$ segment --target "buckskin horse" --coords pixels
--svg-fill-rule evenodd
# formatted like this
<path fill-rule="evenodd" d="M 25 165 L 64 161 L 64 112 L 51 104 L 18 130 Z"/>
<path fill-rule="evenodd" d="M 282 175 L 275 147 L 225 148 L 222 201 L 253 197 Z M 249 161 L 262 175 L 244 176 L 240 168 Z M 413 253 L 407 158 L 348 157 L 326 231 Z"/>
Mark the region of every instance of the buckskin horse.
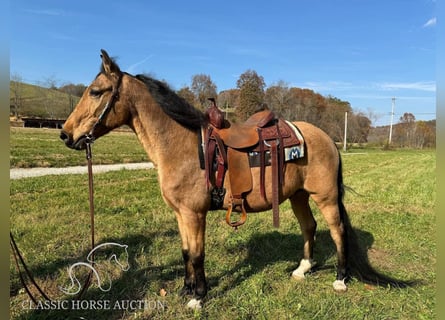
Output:
<path fill-rule="evenodd" d="M 142 75 L 134 76 L 122 71 L 106 51 L 101 50 L 101 70 L 85 91 L 79 102 L 64 124 L 60 137 L 69 148 L 80 150 L 85 149 L 89 139 L 94 140 L 123 125 L 127 125 L 133 130 L 157 169 L 160 188 L 164 201 L 175 211 L 182 243 L 182 252 L 185 269 L 184 285 L 180 293 L 190 296 L 189 307 L 200 308 L 208 290 L 204 268 L 205 247 L 206 215 L 211 208 L 212 197 L 205 171 L 200 164 L 201 131 L 209 125 L 205 114 L 189 104 L 161 81 Z M 279 203 L 289 199 L 294 213 L 300 225 L 304 242 L 302 260 L 291 276 L 302 280 L 314 265 L 313 250 L 317 225 L 309 205 L 309 197 L 313 200 L 320 210 L 329 227 L 331 237 L 335 243 L 338 263 L 336 278 L 332 286 L 336 292 L 347 291 L 346 280 L 353 276 L 366 283 L 386 286 L 403 287 L 409 283 L 388 277 L 377 271 L 370 265 L 366 250 L 360 246 L 347 214 L 343 201 L 344 189 L 340 154 L 331 138 L 319 128 L 304 122 L 294 122 L 304 138 L 304 157 L 285 162 L 283 177 L 279 192 Z M 258 212 L 272 209 L 272 173 L 269 165 L 261 179 L 259 168 L 251 168 L 252 188 L 243 198 L 248 212 Z M 230 178 L 224 181 L 225 192 L 222 207 L 226 209 L 231 206 Z M 266 190 L 260 190 L 260 179 L 265 180 Z"/>

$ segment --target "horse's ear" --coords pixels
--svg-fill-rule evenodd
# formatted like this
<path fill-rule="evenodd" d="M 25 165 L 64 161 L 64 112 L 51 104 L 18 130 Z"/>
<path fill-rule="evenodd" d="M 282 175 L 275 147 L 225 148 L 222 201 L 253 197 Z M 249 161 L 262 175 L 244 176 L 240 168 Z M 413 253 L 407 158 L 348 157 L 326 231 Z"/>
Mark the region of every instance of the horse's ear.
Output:
<path fill-rule="evenodd" d="M 107 52 L 103 49 L 101 49 L 102 67 L 102 69 L 106 74 L 119 73 L 121 72 L 118 66 L 109 56 Z"/>

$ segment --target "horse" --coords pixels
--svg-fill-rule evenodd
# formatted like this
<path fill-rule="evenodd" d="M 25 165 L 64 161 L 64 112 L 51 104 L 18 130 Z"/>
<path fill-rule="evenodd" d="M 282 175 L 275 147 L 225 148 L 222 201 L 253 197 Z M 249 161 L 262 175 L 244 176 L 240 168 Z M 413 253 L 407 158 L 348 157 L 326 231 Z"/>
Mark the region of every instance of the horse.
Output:
<path fill-rule="evenodd" d="M 184 284 L 180 293 L 191 298 L 187 306 L 200 309 L 208 289 L 204 268 L 205 250 L 206 215 L 211 207 L 211 195 L 206 182 L 206 175 L 199 162 L 201 131 L 209 125 L 204 112 L 197 109 L 180 97 L 165 83 L 144 75 L 134 75 L 121 71 L 115 60 L 111 58 L 105 50 L 101 50 L 101 69 L 84 93 L 77 105 L 64 123 L 60 136 L 67 147 L 77 150 L 84 150 L 88 143 L 123 125 L 130 126 L 157 169 L 159 183 L 163 199 L 175 212 L 182 244 L 182 255 L 185 269 Z M 303 256 L 297 269 L 292 272 L 292 278 L 303 279 L 315 264 L 313 257 L 313 249 L 317 224 L 312 213 L 309 203 L 310 197 L 318 207 L 329 227 L 331 238 L 335 244 L 337 260 L 336 275 L 333 287 L 336 292 L 347 291 L 347 280 L 354 276 L 366 283 L 395 287 L 404 287 L 409 283 L 391 278 L 377 271 L 370 265 L 366 249 L 361 246 L 352 226 L 343 202 L 345 187 L 343 183 L 342 164 L 340 154 L 333 140 L 321 129 L 309 123 L 298 121 L 293 124 L 298 127 L 304 138 L 305 157 L 286 162 L 279 203 L 288 199 L 300 226 L 303 238 Z M 250 212 L 259 212 L 271 209 L 271 172 L 268 166 L 265 173 L 267 199 L 261 196 L 259 168 L 251 168 L 253 187 L 244 199 Z M 223 208 L 227 209 L 229 205 L 230 184 L 225 181 L 223 186 L 229 191 L 225 194 Z"/>
<path fill-rule="evenodd" d="M 115 248 L 122 251 L 122 253 L 117 253 L 113 250 L 107 259 L 111 263 L 114 259 L 114 263 L 123 271 L 128 271 L 130 267 L 128 260 L 128 245 L 124 245 L 112 242 L 106 242 L 96 246 L 88 253 L 87 258 L 87 262 L 78 262 L 71 265 L 68 270 L 68 274 L 70 278 L 71 282 L 70 287 L 58 287 L 62 292 L 69 295 L 74 295 L 78 294 L 82 290 L 82 286 L 80 282 L 74 273 L 74 270 L 80 267 L 84 267 L 88 269 L 94 276 L 97 282 L 97 285 L 100 290 L 104 292 L 108 292 L 111 288 L 111 281 L 108 281 L 108 287 L 103 287 L 103 283 L 99 270 L 98 272 L 97 263 L 93 258 L 95 254 L 97 254 L 98 250 L 102 248 L 109 247 Z"/>

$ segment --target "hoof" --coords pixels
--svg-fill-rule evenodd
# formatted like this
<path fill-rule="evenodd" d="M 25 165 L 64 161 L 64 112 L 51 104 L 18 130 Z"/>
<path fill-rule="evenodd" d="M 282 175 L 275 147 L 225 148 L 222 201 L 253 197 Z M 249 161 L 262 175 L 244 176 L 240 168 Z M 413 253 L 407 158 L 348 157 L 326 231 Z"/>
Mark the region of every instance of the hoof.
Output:
<path fill-rule="evenodd" d="M 292 271 L 292 279 L 299 281 L 303 281 L 306 277 L 304 274 L 300 273 L 298 273 L 294 271 L 293 273 Z"/>
<path fill-rule="evenodd" d="M 341 292 L 339 293 L 345 292 L 347 291 L 347 287 L 344 280 L 337 280 L 333 282 L 333 287 L 336 292 Z"/>
<path fill-rule="evenodd" d="M 302 259 L 300 263 L 299 267 L 292 272 L 292 278 L 296 279 L 297 280 L 304 280 L 305 278 L 305 273 L 309 272 L 310 271 L 312 267 L 316 265 L 316 262 L 310 259 Z"/>
<path fill-rule="evenodd" d="M 295 270 L 294 272 L 293 270 L 292 277 L 294 280 L 301 281 L 305 279 L 305 274 L 297 270 Z"/>
<path fill-rule="evenodd" d="M 202 307 L 202 301 L 194 298 L 188 302 L 186 306 L 191 309 L 196 310 L 200 310 Z"/>

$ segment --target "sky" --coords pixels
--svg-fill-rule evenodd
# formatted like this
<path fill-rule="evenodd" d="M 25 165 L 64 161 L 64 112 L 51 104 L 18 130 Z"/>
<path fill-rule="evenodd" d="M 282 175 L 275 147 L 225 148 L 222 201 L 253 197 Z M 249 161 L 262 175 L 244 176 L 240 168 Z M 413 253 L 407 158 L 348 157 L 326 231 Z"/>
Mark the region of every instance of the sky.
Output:
<path fill-rule="evenodd" d="M 10 5 L 10 73 L 29 83 L 40 84 L 53 80 L 60 86 L 69 83 L 89 85 L 100 68 L 100 49 L 105 49 L 117 62 L 122 70 L 134 74 L 147 73 L 170 84 L 176 90 L 191 85 L 192 77 L 198 74 L 209 75 L 219 91 L 236 88 L 236 82 L 241 74 L 248 70 L 253 70 L 263 77 L 267 87 L 283 81 L 289 86 L 311 89 L 325 96 L 330 95 L 350 103 L 354 111 L 367 114 L 376 126 L 390 124 L 393 97 L 395 97 L 394 123 L 406 112 L 413 113 L 417 120 L 436 119 L 436 0 L 280 0 L 270 1 L 232 0 L 218 1 L 144 0 L 108 1 L 13 0 Z"/>

